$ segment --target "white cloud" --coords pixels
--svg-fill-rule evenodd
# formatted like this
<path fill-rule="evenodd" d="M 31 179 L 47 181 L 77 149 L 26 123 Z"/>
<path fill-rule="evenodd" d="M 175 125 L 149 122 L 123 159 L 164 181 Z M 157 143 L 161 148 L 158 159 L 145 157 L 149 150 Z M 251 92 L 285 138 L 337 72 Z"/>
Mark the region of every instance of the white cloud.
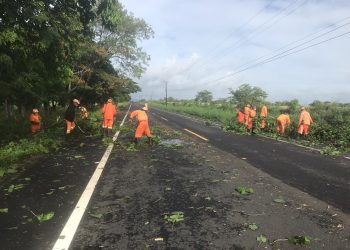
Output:
<path fill-rule="evenodd" d="M 205 89 L 213 92 L 215 98 L 226 97 L 229 87 L 236 87 L 244 82 L 260 87 L 268 92 L 270 101 L 298 98 L 303 104 L 317 99 L 324 100 L 350 102 L 350 71 L 348 55 L 350 48 L 350 35 L 343 37 L 249 70 L 219 81 L 214 80 L 237 71 L 237 67 L 259 57 L 273 52 L 282 46 L 316 32 L 348 16 L 350 8 L 350 1 L 344 0 L 296 0 L 295 2 L 287 0 L 275 2 L 259 0 L 244 1 L 222 0 L 218 1 L 206 0 L 179 1 L 161 0 L 151 0 L 142 4 L 136 0 L 121 0 L 127 9 L 150 24 L 156 32 L 155 39 L 142 43 L 143 48 L 151 55 L 150 67 L 139 81 L 143 91 L 136 97 L 153 98 L 164 98 L 164 82 L 168 81 L 169 95 L 178 98 L 193 98 L 198 91 Z M 350 24 L 346 26 L 313 42 L 317 42 L 350 31 Z M 296 11 L 280 13 L 288 5 Z M 270 6 L 259 13 L 263 6 Z M 254 16 L 253 20 L 246 22 Z"/>

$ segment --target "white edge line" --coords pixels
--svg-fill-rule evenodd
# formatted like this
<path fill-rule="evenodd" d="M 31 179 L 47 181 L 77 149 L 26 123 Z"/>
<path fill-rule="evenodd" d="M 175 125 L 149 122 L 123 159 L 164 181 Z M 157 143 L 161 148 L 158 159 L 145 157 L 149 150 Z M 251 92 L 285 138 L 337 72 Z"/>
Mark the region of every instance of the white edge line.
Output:
<path fill-rule="evenodd" d="M 68 250 L 82 218 L 86 210 L 95 188 L 102 173 L 104 169 L 106 163 L 109 157 L 114 145 L 112 142 L 107 148 L 85 189 L 80 198 L 58 238 L 55 244 L 51 250 Z M 120 125 L 122 127 L 129 112 L 131 107 L 131 104 L 125 116 Z M 120 130 L 118 130 L 113 137 L 114 142 L 118 137 Z"/>
<path fill-rule="evenodd" d="M 184 130 L 192 134 L 205 141 L 209 141 L 210 140 L 206 138 L 188 129 L 184 128 Z"/>
<path fill-rule="evenodd" d="M 321 152 L 321 150 L 306 146 L 295 143 L 282 140 L 278 139 L 276 139 L 262 135 L 258 135 L 258 136 L 272 140 L 275 140 L 281 142 L 290 144 L 300 147 L 316 151 Z"/>

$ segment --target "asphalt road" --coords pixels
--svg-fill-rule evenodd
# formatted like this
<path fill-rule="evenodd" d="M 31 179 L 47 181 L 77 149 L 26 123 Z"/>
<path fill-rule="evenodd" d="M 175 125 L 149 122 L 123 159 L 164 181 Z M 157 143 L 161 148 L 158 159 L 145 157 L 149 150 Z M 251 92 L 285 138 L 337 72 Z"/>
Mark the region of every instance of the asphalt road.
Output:
<path fill-rule="evenodd" d="M 208 143 L 214 146 L 241 158 L 246 158 L 247 162 L 256 167 L 287 184 L 297 188 L 340 209 L 346 213 L 350 213 L 350 160 L 341 157 L 333 158 L 319 154 L 319 152 L 313 150 L 309 150 L 295 145 L 264 138 L 256 135 L 249 136 L 237 135 L 223 131 L 219 128 L 208 126 L 201 122 L 195 121 L 181 115 L 152 108 L 150 116 L 150 123 L 152 123 L 152 119 L 160 119 L 169 126 L 173 128 L 182 130 L 187 129 L 203 137 L 208 139 Z"/>

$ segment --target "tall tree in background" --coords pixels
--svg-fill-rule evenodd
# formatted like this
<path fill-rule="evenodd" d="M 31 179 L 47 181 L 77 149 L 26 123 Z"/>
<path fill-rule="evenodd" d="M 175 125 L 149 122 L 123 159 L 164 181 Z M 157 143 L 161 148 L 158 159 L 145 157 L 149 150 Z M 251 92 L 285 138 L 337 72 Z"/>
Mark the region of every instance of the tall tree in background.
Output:
<path fill-rule="evenodd" d="M 204 103 L 208 103 L 212 101 L 213 97 L 212 93 L 210 91 L 206 90 L 201 90 L 203 91 L 199 91 L 196 96 L 195 99 L 196 102 Z"/>
<path fill-rule="evenodd" d="M 230 99 L 238 106 L 244 107 L 247 104 L 253 104 L 257 105 L 257 104 L 262 102 L 266 99 L 267 95 L 267 93 L 260 88 L 258 87 L 253 87 L 248 84 L 244 84 L 239 86 L 236 90 L 234 90 L 230 88 L 229 90 L 231 95 Z"/>

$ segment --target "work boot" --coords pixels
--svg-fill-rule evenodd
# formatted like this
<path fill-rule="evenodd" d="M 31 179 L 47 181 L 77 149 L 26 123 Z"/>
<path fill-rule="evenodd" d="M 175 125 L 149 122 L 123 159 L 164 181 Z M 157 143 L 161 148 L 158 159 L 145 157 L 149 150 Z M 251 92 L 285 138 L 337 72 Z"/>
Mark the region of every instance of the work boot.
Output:
<path fill-rule="evenodd" d="M 153 144 L 153 142 L 151 137 L 148 137 L 148 143 L 151 147 Z"/>
<path fill-rule="evenodd" d="M 108 135 L 109 137 L 113 137 L 113 133 L 112 129 L 108 129 Z"/>
<path fill-rule="evenodd" d="M 138 143 L 138 139 L 136 138 L 134 138 L 133 142 L 136 146 Z"/>

